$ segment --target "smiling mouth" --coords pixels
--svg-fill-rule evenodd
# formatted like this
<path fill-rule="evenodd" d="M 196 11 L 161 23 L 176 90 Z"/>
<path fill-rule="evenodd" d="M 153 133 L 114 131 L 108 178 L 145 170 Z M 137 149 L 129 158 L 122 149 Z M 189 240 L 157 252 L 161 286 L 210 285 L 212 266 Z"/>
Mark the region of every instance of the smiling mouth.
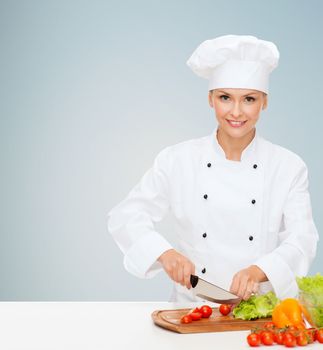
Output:
<path fill-rule="evenodd" d="M 235 128 L 238 128 L 243 126 L 247 121 L 240 121 L 228 120 L 227 118 L 227 123 L 228 121 L 229 125 Z"/>

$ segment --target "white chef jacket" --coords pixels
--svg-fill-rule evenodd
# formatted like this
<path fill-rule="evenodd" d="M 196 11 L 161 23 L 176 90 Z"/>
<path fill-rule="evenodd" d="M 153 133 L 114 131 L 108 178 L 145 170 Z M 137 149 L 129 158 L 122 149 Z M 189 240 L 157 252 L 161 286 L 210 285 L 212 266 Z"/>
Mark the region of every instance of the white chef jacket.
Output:
<path fill-rule="evenodd" d="M 152 168 L 148 170 L 141 180 L 123 201 L 108 213 L 108 229 L 124 254 L 124 266 L 131 273 L 142 278 L 150 278 L 163 269 L 157 259 L 161 254 L 173 246 L 156 230 L 153 224 L 163 219 L 166 213 L 171 210 L 176 221 L 176 233 L 179 246 L 177 250 L 191 260 L 195 265 L 197 275 L 228 290 L 235 273 L 253 264 L 262 269 L 270 281 L 261 284 L 262 293 L 273 289 L 279 298 L 295 297 L 297 293 L 296 276 L 306 275 L 316 252 L 318 236 L 312 217 L 310 198 L 308 190 L 308 178 L 306 166 L 299 156 L 284 148 L 266 141 L 257 134 L 241 155 L 241 161 L 234 161 L 226 159 L 224 151 L 218 143 L 215 130 L 212 135 L 183 142 L 166 148 L 157 155 Z M 192 290 L 175 283 L 171 301 L 199 301 Z"/>

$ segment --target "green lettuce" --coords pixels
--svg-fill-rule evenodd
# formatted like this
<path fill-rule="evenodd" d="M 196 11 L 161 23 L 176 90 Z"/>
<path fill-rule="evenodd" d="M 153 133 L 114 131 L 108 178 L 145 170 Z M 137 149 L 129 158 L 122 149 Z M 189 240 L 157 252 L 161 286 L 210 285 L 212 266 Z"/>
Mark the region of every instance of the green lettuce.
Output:
<path fill-rule="evenodd" d="M 317 327 L 323 327 L 323 276 L 318 273 L 314 276 L 298 277 L 296 278 L 299 289 L 299 299 L 301 303 L 307 310 L 310 315 L 312 320 Z"/>
<path fill-rule="evenodd" d="M 271 316 L 274 308 L 280 301 L 273 292 L 268 292 L 267 294 L 261 295 L 252 295 L 249 299 L 245 301 L 241 301 L 233 310 L 233 314 L 235 318 L 246 320 L 250 320 L 260 318 L 265 318 Z"/>

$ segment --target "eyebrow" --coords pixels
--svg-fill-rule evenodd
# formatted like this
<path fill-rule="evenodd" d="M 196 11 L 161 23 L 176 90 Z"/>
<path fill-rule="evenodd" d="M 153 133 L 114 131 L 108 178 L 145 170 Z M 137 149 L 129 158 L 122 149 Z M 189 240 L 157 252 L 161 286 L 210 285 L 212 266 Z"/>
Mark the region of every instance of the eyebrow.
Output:
<path fill-rule="evenodd" d="M 217 90 L 217 92 L 226 94 L 227 95 L 231 96 L 229 93 L 223 90 Z M 247 95 L 257 94 L 257 92 L 251 92 L 249 93 L 248 93 L 244 95 L 242 95 L 242 97 L 249 96 Z"/>

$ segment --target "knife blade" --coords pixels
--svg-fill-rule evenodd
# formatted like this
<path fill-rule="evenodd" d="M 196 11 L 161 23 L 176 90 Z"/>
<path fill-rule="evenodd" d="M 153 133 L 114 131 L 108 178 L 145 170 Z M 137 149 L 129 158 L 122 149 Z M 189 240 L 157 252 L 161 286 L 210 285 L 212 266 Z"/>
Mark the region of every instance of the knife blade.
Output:
<path fill-rule="evenodd" d="M 237 304 L 242 300 L 238 296 L 224 289 L 204 280 L 196 275 L 190 275 L 190 281 L 196 295 L 209 301 L 221 304 Z"/>

